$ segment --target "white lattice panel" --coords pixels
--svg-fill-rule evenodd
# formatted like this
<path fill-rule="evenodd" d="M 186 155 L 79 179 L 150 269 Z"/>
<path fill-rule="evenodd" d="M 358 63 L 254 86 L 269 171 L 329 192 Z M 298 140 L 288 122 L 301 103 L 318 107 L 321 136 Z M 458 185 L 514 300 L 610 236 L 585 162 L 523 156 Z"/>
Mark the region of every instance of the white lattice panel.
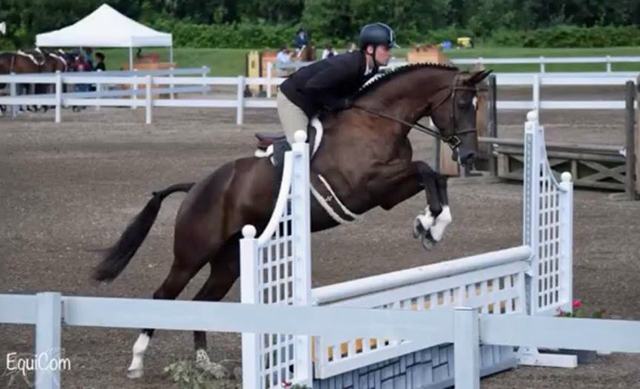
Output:
<path fill-rule="evenodd" d="M 386 309 L 415 310 L 424 310 L 448 308 L 459 306 L 476 306 L 481 314 L 511 314 L 524 312 L 525 281 L 524 273 L 530 266 L 529 262 L 518 262 L 509 264 L 475 271 L 378 292 L 336 303 L 331 305 L 335 306 Z M 352 369 L 437 345 L 437 343 L 404 341 L 400 339 L 367 338 L 331 340 L 323 338 L 314 340 L 315 349 L 316 377 L 320 378 L 329 377 Z"/>

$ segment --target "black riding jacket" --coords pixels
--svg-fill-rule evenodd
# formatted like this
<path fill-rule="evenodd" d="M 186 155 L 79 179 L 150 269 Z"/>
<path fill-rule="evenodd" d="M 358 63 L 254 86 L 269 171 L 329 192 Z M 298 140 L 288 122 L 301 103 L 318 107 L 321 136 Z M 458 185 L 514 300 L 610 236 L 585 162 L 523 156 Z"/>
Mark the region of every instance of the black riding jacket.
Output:
<path fill-rule="evenodd" d="M 331 57 L 301 68 L 286 79 L 280 86 L 281 92 L 293 103 L 302 109 L 306 114 L 310 118 L 322 109 L 338 109 L 344 106 L 344 100 L 359 90 L 361 86 L 374 76 L 377 72 L 377 66 L 366 76 L 366 60 L 365 55 L 361 50 Z"/>

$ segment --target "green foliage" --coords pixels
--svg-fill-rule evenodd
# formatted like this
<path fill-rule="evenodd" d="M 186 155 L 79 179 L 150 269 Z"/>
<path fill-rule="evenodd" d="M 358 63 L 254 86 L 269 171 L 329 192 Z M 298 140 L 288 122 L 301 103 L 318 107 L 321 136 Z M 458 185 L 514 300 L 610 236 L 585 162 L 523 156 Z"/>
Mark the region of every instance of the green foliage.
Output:
<path fill-rule="evenodd" d="M 197 368 L 192 361 L 181 361 L 179 362 L 175 362 L 164 368 L 164 372 L 167 377 L 176 384 L 179 389 L 239 389 L 241 384 L 236 381 L 225 379 L 215 379 L 208 371 Z"/>
<path fill-rule="evenodd" d="M 635 26 L 618 27 L 608 26 L 596 26 L 591 28 L 570 26 L 557 26 L 559 27 L 548 28 L 531 31 L 510 31 L 502 29 L 497 31 L 491 36 L 490 41 L 493 45 L 498 46 L 540 48 L 538 47 L 559 48 L 591 48 L 610 47 L 635 46 L 640 44 L 640 29 Z"/>
<path fill-rule="evenodd" d="M 639 41 L 640 0 L 608 1 L 600 0 L 388 0 L 153 0 L 0 0 L 0 20 L 7 23 L 7 36 L 0 36 L 0 48 L 32 48 L 36 34 L 61 28 L 75 22 L 89 14 L 105 1 L 125 15 L 160 30 L 173 33 L 176 46 L 199 48 L 275 48 L 285 44 L 291 44 L 297 28 L 303 25 L 318 47 L 330 43 L 339 48 L 355 41 L 362 26 L 376 21 L 385 22 L 395 29 L 399 44 L 408 46 L 420 43 L 438 43 L 444 40 L 454 40 L 460 36 L 471 36 L 478 43 L 489 43 L 501 46 L 538 47 L 607 47 L 636 45 Z"/>

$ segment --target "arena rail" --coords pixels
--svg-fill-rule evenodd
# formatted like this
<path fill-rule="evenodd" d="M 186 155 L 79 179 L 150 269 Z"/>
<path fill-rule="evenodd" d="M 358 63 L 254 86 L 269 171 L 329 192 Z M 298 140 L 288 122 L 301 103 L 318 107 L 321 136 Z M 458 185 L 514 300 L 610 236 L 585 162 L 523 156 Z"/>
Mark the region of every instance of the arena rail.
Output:
<path fill-rule="evenodd" d="M 6 75 L 0 76 L 0 82 L 9 84 L 10 96 L 0 96 L 0 105 L 13 106 L 13 118 L 17 113 L 18 105 L 44 105 L 55 106 L 55 123 L 61 123 L 61 106 L 113 106 L 137 108 L 142 107 L 146 108 L 145 123 L 152 124 L 152 107 L 232 108 L 236 110 L 236 124 L 244 124 L 244 108 L 272 109 L 277 107 L 276 100 L 271 97 L 273 87 L 281 84 L 285 78 L 267 77 L 247 78 L 243 76 L 233 77 L 158 77 L 151 75 L 140 77 L 103 77 L 95 75 L 72 76 L 65 73 L 55 75 L 39 76 Z M 540 89 L 544 86 L 623 86 L 630 81 L 635 81 L 638 73 L 632 72 L 614 72 L 610 73 L 543 73 L 539 74 L 527 73 L 501 73 L 496 75 L 498 86 L 532 87 L 532 100 L 509 101 L 497 100 L 497 110 L 564 110 L 625 109 L 626 101 L 594 100 L 569 101 L 563 100 L 542 100 Z M 80 95 L 63 93 L 63 84 L 88 84 L 100 86 L 106 84 L 125 86 L 129 90 L 120 92 L 104 92 L 98 91 Z M 56 89 L 54 94 L 43 95 L 17 96 L 17 83 L 54 84 Z M 235 98 L 207 98 L 206 94 L 207 88 L 214 85 L 235 86 L 236 92 Z M 260 85 L 266 88 L 266 98 L 250 97 L 245 96 L 247 85 Z M 175 93 L 192 93 L 200 91 L 204 97 L 197 99 L 175 99 Z M 168 93 L 170 98 L 155 98 L 158 93 Z M 168 88 L 156 88 L 155 85 L 168 85 Z M 178 85 L 186 89 L 176 89 Z M 118 99 L 109 97 L 128 97 Z"/>

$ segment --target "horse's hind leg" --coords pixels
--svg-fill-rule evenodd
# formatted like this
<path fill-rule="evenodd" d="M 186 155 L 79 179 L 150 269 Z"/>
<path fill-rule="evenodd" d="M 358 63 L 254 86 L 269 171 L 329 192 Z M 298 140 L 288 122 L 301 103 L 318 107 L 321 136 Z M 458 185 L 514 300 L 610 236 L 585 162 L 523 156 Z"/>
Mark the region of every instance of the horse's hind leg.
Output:
<path fill-rule="evenodd" d="M 169 274 L 161 286 L 156 291 L 153 295 L 153 299 L 175 299 L 185 287 L 193 276 L 203 267 L 210 255 L 201 255 L 203 256 L 183 257 L 176 256 L 173 263 Z M 143 375 L 144 355 L 148 347 L 150 341 L 154 333 L 154 329 L 143 329 L 133 347 L 133 358 L 127 373 L 129 378 L 138 378 Z"/>
<path fill-rule="evenodd" d="M 211 272 L 207 281 L 196 295 L 193 300 L 198 301 L 219 301 L 226 295 L 240 275 L 239 250 L 239 236 L 235 236 L 228 240 L 223 249 L 216 257 L 211 260 Z M 207 350 L 206 332 L 200 331 L 194 331 L 194 343 L 196 354 L 196 363 L 199 367 L 206 368 L 212 367 Z"/>

